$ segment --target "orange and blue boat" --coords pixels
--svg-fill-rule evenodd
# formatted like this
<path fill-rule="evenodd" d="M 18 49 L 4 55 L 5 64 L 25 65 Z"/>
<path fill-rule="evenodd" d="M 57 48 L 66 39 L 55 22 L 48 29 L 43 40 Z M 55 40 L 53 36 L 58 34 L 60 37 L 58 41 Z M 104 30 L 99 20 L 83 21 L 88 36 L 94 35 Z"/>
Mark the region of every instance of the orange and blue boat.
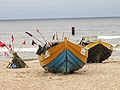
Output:
<path fill-rule="evenodd" d="M 86 49 L 82 46 L 77 45 L 67 40 L 67 38 L 65 38 L 64 41 L 61 42 L 54 46 L 47 49 L 46 51 L 39 54 L 40 63 L 42 67 L 46 70 L 50 72 L 57 73 L 62 73 L 66 74 L 73 73 L 73 72 L 78 70 L 84 66 L 87 60 L 88 54 L 88 50 Z"/>

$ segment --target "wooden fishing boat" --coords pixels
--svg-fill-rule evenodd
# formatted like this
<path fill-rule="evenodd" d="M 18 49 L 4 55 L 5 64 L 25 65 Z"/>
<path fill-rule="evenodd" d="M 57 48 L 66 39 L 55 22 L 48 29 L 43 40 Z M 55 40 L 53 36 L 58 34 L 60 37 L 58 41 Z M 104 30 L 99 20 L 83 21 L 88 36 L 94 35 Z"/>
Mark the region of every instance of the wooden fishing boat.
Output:
<path fill-rule="evenodd" d="M 103 63 L 101 62 L 109 58 L 111 55 L 113 51 L 113 46 L 112 45 L 107 43 L 100 40 L 97 40 L 97 38 L 93 40 L 95 41 L 90 41 L 90 39 L 89 41 L 90 37 L 84 37 L 85 40 L 87 38 L 86 42 L 87 40 L 86 44 L 82 45 L 87 49 L 88 49 L 88 54 L 87 63 Z"/>
<path fill-rule="evenodd" d="M 40 63 L 42 67 L 46 70 L 50 72 L 57 73 L 63 73 L 65 74 L 72 73 L 77 70 L 78 70 L 83 67 L 87 60 L 88 53 L 87 49 L 86 49 L 81 46 L 75 44 L 67 40 L 67 38 L 65 38 L 64 41 L 59 43 L 55 46 L 48 48 L 48 50 L 43 53 L 39 54 Z"/>

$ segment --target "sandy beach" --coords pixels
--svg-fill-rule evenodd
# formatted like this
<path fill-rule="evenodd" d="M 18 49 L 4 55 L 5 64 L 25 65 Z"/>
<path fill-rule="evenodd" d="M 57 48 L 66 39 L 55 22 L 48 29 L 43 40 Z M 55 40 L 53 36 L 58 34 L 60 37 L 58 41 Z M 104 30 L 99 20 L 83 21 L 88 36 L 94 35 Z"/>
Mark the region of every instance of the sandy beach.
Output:
<path fill-rule="evenodd" d="M 104 41 L 111 44 L 118 45 L 113 52 L 111 57 L 106 61 L 103 63 L 99 63 L 87 64 L 73 74 L 63 75 L 65 74 L 55 74 L 47 72 L 41 67 L 39 61 L 37 60 L 33 60 L 25 61 L 25 63 L 30 67 L 26 68 L 14 69 L 10 69 L 6 68 L 8 63 L 5 59 L 10 59 L 3 55 L 4 53 L 5 48 L 1 48 L 0 55 L 0 90 L 120 90 L 120 42 L 120 38 L 115 39 L 111 39 L 111 35 L 113 37 L 119 36 L 120 30 L 120 18 L 94 18 L 89 19 L 85 18 L 87 19 L 70 19 L 40 20 L 22 20 L 4 21 L 0 21 L 1 40 L 8 45 L 11 44 L 11 35 L 13 34 L 15 39 L 15 43 L 14 44 L 15 48 L 19 48 L 20 44 L 25 40 L 27 42 L 25 46 L 24 44 L 21 49 L 20 56 L 25 59 L 37 58 L 36 51 L 36 49 L 34 49 L 34 53 L 32 48 L 39 48 L 36 46 L 31 45 L 32 38 L 25 34 L 26 30 L 27 31 L 31 33 L 37 38 L 42 41 L 44 41 L 43 40 L 40 35 L 35 31 L 39 28 L 41 32 L 47 41 L 49 42 L 52 38 L 55 33 L 53 32 L 58 32 L 58 35 L 61 41 L 61 34 L 64 32 L 67 37 L 71 35 L 71 26 L 77 27 L 76 28 L 76 36 L 72 37 L 75 42 L 81 40 L 82 37 L 87 36 L 110 36 L 109 39 L 102 40 Z M 35 41 L 39 44 L 41 44 L 40 42 Z"/>
<path fill-rule="evenodd" d="M 10 69 L 6 68 L 8 62 L 2 61 L 0 61 L 0 90 L 119 90 L 120 86 L 120 61 L 118 60 L 107 60 L 106 62 L 102 63 L 87 64 L 81 69 L 77 71 L 73 74 L 66 75 L 62 74 L 56 74 L 45 72 L 43 68 L 40 65 L 38 60 L 33 60 L 29 61 L 25 61 L 29 68 L 14 69 Z"/>

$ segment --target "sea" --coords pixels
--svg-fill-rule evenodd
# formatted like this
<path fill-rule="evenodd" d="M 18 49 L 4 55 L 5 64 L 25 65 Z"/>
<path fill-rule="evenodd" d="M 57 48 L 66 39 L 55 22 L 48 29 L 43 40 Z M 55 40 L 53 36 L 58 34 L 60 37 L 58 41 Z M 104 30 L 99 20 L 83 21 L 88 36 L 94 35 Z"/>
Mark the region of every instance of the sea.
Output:
<path fill-rule="evenodd" d="M 38 59 L 38 57 L 36 54 L 37 48 L 38 50 L 38 45 L 44 46 L 43 45 L 47 42 L 51 42 L 54 35 L 58 36 L 58 38 L 61 42 L 65 36 L 66 37 L 70 40 L 77 44 L 79 43 L 82 37 L 89 36 L 95 36 L 99 37 L 104 41 L 113 45 L 114 45 L 115 48 L 112 55 L 111 54 L 111 58 L 116 57 L 114 56 L 119 57 L 120 53 L 120 46 L 119 48 L 120 42 L 120 17 L 97 17 L 93 18 L 61 18 L 43 19 L 23 19 L 5 20 L 0 20 L 0 41 L 1 41 L 7 45 L 9 46 L 10 45 L 14 48 L 21 58 L 26 59 Z M 0 60 L 6 60 L 6 61 L 10 59 L 10 57 L 12 57 L 11 53 L 4 47 L 0 47 Z M 74 27 L 75 31 L 75 35 L 72 35 L 72 27 Z M 33 40 L 38 44 L 32 45 L 32 44 L 32 40 Z M 28 32 L 33 35 L 31 36 L 30 36 L 24 32 Z M 12 35 L 14 39 L 13 43 L 12 41 Z M 5 53 L 5 51 L 8 55 L 6 57 Z M 26 41 L 26 42 L 24 45 L 23 42 Z M 39 32 L 37 31 L 38 29 L 39 31 Z"/>

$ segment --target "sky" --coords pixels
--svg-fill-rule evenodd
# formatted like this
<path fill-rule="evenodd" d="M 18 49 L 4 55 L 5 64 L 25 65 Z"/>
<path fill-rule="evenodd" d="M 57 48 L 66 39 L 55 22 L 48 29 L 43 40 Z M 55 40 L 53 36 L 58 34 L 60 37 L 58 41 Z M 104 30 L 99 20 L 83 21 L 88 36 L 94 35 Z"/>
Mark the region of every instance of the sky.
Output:
<path fill-rule="evenodd" d="M 85 17 L 105 17 L 120 16 L 120 0 L 0 0 L 0 19 L 30 19 L 53 18 L 68 18 Z"/>

